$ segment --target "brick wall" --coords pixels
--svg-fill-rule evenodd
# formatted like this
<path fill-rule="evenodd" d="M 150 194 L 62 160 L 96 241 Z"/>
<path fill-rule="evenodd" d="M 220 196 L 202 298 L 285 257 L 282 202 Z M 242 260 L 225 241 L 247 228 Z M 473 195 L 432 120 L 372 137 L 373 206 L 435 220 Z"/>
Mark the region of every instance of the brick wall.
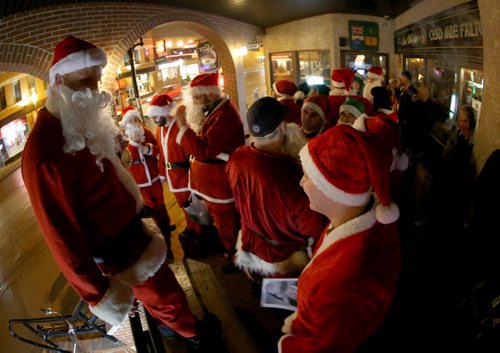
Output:
<path fill-rule="evenodd" d="M 54 46 L 61 39 L 71 34 L 91 42 L 105 49 L 108 55 L 108 64 L 103 76 L 103 86 L 109 90 L 113 89 L 117 66 L 122 62 L 124 52 L 146 32 L 160 25 L 173 22 L 178 25 L 195 31 L 210 41 L 219 55 L 225 81 L 225 90 L 238 106 L 238 94 L 236 80 L 236 69 L 232 52 L 264 32 L 261 28 L 224 17 L 176 7 L 148 4 L 120 3 L 108 3 L 73 4 L 48 7 L 18 14 L 0 19 L 0 71 L 23 72 L 48 81 L 48 72 Z M 240 97 L 244 103 L 246 97 Z"/>

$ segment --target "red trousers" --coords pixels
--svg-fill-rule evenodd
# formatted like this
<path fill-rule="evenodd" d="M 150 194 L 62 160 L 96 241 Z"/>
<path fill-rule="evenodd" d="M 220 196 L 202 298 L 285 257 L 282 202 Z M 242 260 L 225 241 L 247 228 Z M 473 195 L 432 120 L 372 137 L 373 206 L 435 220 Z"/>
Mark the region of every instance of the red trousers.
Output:
<path fill-rule="evenodd" d="M 216 203 L 205 200 L 209 213 L 213 217 L 215 225 L 218 230 L 221 240 L 230 256 L 234 255 L 236 251 L 235 247 L 238 234 L 241 227 L 240 222 L 240 216 L 235 206 L 235 202 L 225 203 Z"/>
<path fill-rule="evenodd" d="M 140 188 L 141 193 L 145 204 L 152 209 L 152 217 L 155 222 L 158 226 L 165 238 L 169 241 L 171 232 L 170 227 L 170 219 L 165 206 L 163 190 L 163 185 L 159 179 L 150 186 Z M 169 248 L 171 243 L 168 243 Z"/>
<path fill-rule="evenodd" d="M 197 319 L 190 310 L 188 305 L 186 296 L 173 273 L 166 262 L 165 262 L 155 275 L 149 278 L 144 282 L 133 287 L 134 295 L 160 324 L 166 325 L 182 336 L 188 338 L 194 337 L 199 333 Z"/>

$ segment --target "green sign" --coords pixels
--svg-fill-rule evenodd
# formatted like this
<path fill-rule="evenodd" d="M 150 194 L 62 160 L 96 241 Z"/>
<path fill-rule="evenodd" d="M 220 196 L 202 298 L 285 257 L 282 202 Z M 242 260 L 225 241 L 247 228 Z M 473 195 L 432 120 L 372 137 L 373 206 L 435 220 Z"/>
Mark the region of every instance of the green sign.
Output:
<path fill-rule="evenodd" d="M 378 23 L 361 21 L 349 21 L 350 46 L 352 50 L 365 51 L 378 51 L 379 33 L 378 27 Z"/>

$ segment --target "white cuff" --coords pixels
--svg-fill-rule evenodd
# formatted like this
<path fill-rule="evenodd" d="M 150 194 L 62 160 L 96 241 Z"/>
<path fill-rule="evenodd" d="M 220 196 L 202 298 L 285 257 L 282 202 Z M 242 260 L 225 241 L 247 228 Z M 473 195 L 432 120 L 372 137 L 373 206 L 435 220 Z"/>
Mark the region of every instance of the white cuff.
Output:
<path fill-rule="evenodd" d="M 132 308 L 134 296 L 132 288 L 122 283 L 115 279 L 111 278 L 109 287 L 101 300 L 94 306 L 89 306 L 90 311 L 95 315 L 101 319 L 114 326 L 119 325 L 126 319 L 128 314 Z"/>

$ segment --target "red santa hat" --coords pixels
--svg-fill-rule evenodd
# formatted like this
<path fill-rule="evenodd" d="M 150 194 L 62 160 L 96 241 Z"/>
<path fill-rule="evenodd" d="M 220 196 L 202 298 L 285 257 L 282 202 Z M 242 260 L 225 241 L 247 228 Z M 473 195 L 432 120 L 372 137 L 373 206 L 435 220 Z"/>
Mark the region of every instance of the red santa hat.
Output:
<path fill-rule="evenodd" d="M 329 105 L 327 96 L 322 95 L 312 95 L 305 99 L 305 100 L 302 106 L 302 109 L 307 108 L 311 109 L 317 113 L 321 117 L 323 122 L 326 122 L 328 113 L 328 109 Z"/>
<path fill-rule="evenodd" d="M 332 84 L 334 88 L 343 88 L 346 90 L 350 90 L 350 88 L 354 79 L 355 73 L 351 70 L 347 68 L 342 68 L 340 69 L 336 69 L 332 70 Z"/>
<path fill-rule="evenodd" d="M 360 117 L 354 122 L 353 127 L 361 131 L 366 131 L 372 134 L 386 145 L 387 148 L 391 150 L 393 157 L 392 163 L 390 167 L 390 171 L 397 170 L 403 171 L 407 169 L 409 164 L 408 156 L 404 153 L 400 153 L 397 148 L 399 144 L 399 132 L 398 125 L 392 120 L 390 116 L 380 115 L 373 117 L 368 117 L 365 115 Z"/>
<path fill-rule="evenodd" d="M 189 90 L 192 96 L 212 93 L 217 95 L 221 95 L 221 91 L 218 85 L 219 81 L 219 76 L 217 72 L 210 73 L 205 73 L 198 75 L 191 81 Z"/>
<path fill-rule="evenodd" d="M 304 172 L 315 186 L 329 199 L 347 206 L 365 206 L 369 203 L 372 187 L 380 202 L 376 207 L 375 214 L 377 221 L 383 224 L 389 224 L 395 222 L 399 216 L 399 209 L 391 200 L 390 189 L 389 170 L 392 160 L 392 154 L 389 150 L 370 135 L 359 131 L 348 125 L 342 124 L 334 127 L 313 139 L 300 151 L 300 158 Z"/>
<path fill-rule="evenodd" d="M 97 47 L 93 44 L 73 36 L 69 36 L 57 44 L 55 48 L 54 55 L 49 74 L 50 78 L 50 84 L 54 85 L 56 75 L 63 75 L 83 69 L 98 66 L 104 67 L 107 63 L 106 52 L 102 49 Z"/>
<path fill-rule="evenodd" d="M 383 68 L 381 67 L 371 67 L 368 72 L 367 75 L 368 78 L 378 80 L 384 80 L 383 72 Z"/>
<path fill-rule="evenodd" d="M 126 106 L 122 111 L 122 118 L 119 124 L 124 129 L 127 124 L 132 118 L 136 117 L 140 120 L 142 120 L 139 111 L 138 111 L 132 106 Z"/>
<path fill-rule="evenodd" d="M 285 97 L 292 97 L 299 91 L 298 88 L 294 82 L 287 80 L 279 80 L 275 82 L 274 82 L 272 86 L 273 90 L 275 91 L 278 96 Z M 303 94 L 302 97 L 303 99 Z"/>
<path fill-rule="evenodd" d="M 159 116 L 164 117 L 169 116 L 172 109 L 176 107 L 176 105 L 171 97 L 167 94 L 156 94 L 152 99 L 148 108 L 148 116 L 153 117 Z"/>

